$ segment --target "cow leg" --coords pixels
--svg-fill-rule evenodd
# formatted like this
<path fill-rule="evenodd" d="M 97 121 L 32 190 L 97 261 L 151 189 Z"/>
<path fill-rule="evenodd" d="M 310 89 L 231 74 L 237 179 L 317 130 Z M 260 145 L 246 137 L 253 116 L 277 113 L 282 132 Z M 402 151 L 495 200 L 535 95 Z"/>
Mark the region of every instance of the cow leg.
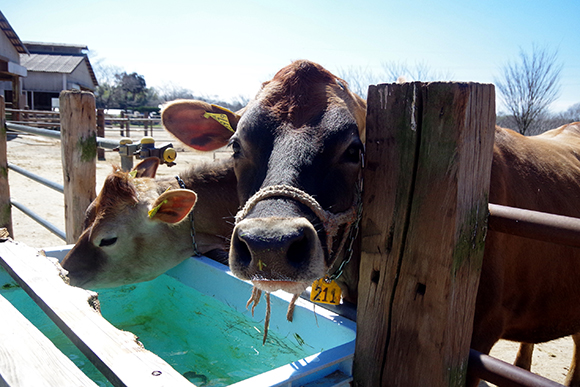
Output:
<path fill-rule="evenodd" d="M 469 347 L 488 356 L 492 348 L 502 336 L 504 329 L 503 317 L 499 308 L 493 308 L 493 306 L 485 311 L 486 313 L 478 313 L 477 306 L 475 316 L 471 343 Z M 475 387 L 479 385 L 479 377 L 475 376 L 470 368 L 468 367 L 466 382 L 466 387 Z M 480 311 L 484 309 L 481 306 Z M 481 297 L 479 293 L 477 297 Z"/>
<path fill-rule="evenodd" d="M 488 335 L 486 340 L 482 340 L 481 337 L 475 340 L 475 336 L 472 337 L 471 348 L 475 350 L 484 354 L 488 355 L 492 348 L 495 344 L 500 339 L 499 335 L 496 337 L 492 337 Z M 468 366 L 468 370 L 466 380 L 466 387 L 478 387 L 480 380 L 480 378 L 474 375 L 471 369 Z"/>
<path fill-rule="evenodd" d="M 521 343 L 515 360 L 514 365 L 519 367 L 525 370 L 530 371 L 531 367 L 533 350 L 535 345 L 531 343 Z"/>
<path fill-rule="evenodd" d="M 574 343 L 573 355 L 569 372 L 568 373 L 565 384 L 568 386 L 576 387 L 580 387 L 580 370 L 578 366 L 580 354 L 578 348 L 580 345 L 580 333 L 577 333 L 572 336 Z"/>

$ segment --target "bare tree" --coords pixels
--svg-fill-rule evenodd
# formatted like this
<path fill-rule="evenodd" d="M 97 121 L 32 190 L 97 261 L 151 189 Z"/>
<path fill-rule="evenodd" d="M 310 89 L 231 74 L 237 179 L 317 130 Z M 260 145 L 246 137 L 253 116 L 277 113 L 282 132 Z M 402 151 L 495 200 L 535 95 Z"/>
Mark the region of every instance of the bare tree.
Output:
<path fill-rule="evenodd" d="M 369 85 L 373 84 L 412 81 L 424 81 L 447 80 L 453 78 L 450 74 L 433 70 L 424 62 L 419 62 L 412 66 L 408 65 L 406 62 L 394 61 L 382 63 L 382 71 L 377 72 L 373 71 L 366 67 L 358 66 L 352 66 L 345 68 L 338 69 L 337 74 L 348 83 L 350 90 L 366 99 Z"/>
<path fill-rule="evenodd" d="M 367 98 L 368 88 L 369 84 L 375 84 L 387 82 L 389 81 L 365 67 L 350 66 L 350 67 L 338 69 L 337 74 L 340 78 L 344 79 L 348 84 L 350 90 L 365 99 Z"/>
<path fill-rule="evenodd" d="M 560 117 L 564 120 L 571 123 L 572 122 L 579 122 L 580 120 L 580 103 L 576 103 L 568 108 L 566 111 L 560 114 Z"/>
<path fill-rule="evenodd" d="M 423 82 L 438 81 L 447 81 L 453 78 L 453 75 L 447 72 L 433 70 L 425 61 L 417 62 L 413 65 L 409 65 L 406 61 L 389 61 L 382 64 L 383 69 L 390 82 L 394 82 L 402 80 L 407 81 L 419 81 Z"/>
<path fill-rule="evenodd" d="M 550 104 L 558 98 L 560 90 L 559 80 L 562 66 L 557 59 L 557 50 L 551 51 L 546 48 L 540 48 L 533 44 L 532 52 L 528 54 L 521 49 L 519 53 L 519 61 L 509 62 L 502 67 L 502 75 L 494 80 L 500 96 L 507 108 L 513 116 L 519 132 L 525 135 L 533 126 L 534 122 L 545 115 Z"/>

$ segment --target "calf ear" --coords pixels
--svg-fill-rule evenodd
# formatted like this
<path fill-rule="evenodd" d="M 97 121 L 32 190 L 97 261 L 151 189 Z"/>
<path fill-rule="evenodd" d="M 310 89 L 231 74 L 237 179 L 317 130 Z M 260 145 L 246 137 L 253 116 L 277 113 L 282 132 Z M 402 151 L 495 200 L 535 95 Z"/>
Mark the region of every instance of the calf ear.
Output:
<path fill-rule="evenodd" d="M 193 191 L 184 189 L 169 190 L 158 197 L 149 213 L 149 218 L 161 221 L 167 223 L 175 224 L 183 220 L 190 212 L 193 208 L 197 198 L 197 196 Z"/>
<path fill-rule="evenodd" d="M 201 101 L 189 100 L 177 100 L 167 105 L 162 112 L 162 122 L 165 128 L 185 144 L 195 149 L 203 151 L 211 151 L 227 145 L 230 137 L 234 134 L 239 120 L 241 116 L 227 109 Z"/>
<path fill-rule="evenodd" d="M 135 166 L 131 169 L 132 174 L 137 178 L 145 177 L 154 178 L 159 165 L 159 159 L 156 157 L 149 157 L 140 162 Z"/>

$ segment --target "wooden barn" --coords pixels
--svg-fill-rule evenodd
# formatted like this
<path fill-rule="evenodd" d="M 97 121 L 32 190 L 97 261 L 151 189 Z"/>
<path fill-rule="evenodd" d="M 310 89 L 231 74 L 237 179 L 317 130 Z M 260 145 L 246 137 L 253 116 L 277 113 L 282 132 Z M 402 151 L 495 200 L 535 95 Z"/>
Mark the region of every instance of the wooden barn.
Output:
<path fill-rule="evenodd" d="M 7 103 L 8 107 L 13 107 L 13 102 L 16 102 L 14 107 L 19 107 L 19 98 L 22 88 L 22 78 L 27 76 L 27 68 L 20 63 L 20 55 L 28 55 L 28 50 L 18 36 L 2 13 L 0 13 L 0 95 L 4 97 Z"/>
<path fill-rule="evenodd" d="M 23 80 L 23 90 L 26 95 L 26 105 L 33 110 L 51 110 L 54 106 L 53 100 L 57 101 L 61 91 L 73 89 L 87 91 L 94 91 L 98 85 L 96 77 L 87 55 L 88 47 L 82 45 L 28 42 L 23 42 L 29 54 L 20 54 L 20 63 L 27 69 L 28 75 Z"/>

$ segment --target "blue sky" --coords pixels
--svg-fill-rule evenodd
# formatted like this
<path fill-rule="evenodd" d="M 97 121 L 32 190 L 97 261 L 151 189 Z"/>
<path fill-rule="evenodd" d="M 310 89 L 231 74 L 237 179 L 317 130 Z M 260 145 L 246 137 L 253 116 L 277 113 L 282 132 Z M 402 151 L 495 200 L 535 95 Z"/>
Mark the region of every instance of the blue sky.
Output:
<path fill-rule="evenodd" d="M 448 80 L 492 83 L 507 60 L 516 60 L 520 48 L 530 52 L 533 44 L 558 50 L 558 57 L 563 65 L 560 97 L 552 106 L 552 111 L 561 111 L 580 101 L 580 34 L 577 26 L 580 19 L 580 0 L 477 0 L 440 0 L 376 1 L 354 0 L 257 0 L 229 1 L 170 0 L 158 1 L 140 0 L 2 0 L 0 9 L 23 41 L 35 41 L 80 44 L 89 46 L 92 61 L 117 66 L 128 72 L 136 72 L 144 76 L 148 86 L 161 87 L 171 84 L 190 89 L 199 94 L 232 98 L 240 95 L 253 97 L 262 82 L 268 80 L 275 72 L 295 59 L 311 59 L 336 73 L 349 68 L 357 68 L 379 74 L 385 62 L 424 63 L 433 71 L 450 76 Z"/>

